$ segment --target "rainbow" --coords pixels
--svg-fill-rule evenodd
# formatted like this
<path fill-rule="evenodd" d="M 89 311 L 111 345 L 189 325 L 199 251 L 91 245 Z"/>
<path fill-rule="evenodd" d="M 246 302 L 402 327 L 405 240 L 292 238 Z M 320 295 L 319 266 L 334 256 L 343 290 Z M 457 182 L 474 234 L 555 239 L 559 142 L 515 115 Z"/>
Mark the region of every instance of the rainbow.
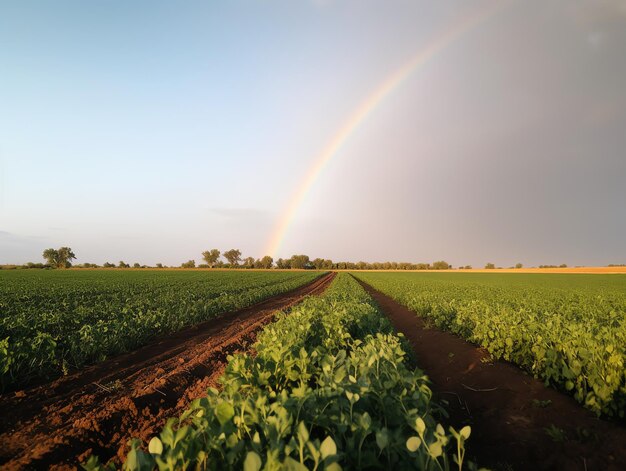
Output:
<path fill-rule="evenodd" d="M 466 33 L 496 14 L 507 2 L 498 0 L 487 3 L 486 7 L 464 17 L 437 35 L 408 60 L 405 64 L 391 74 L 359 105 L 344 124 L 315 159 L 313 164 L 298 187 L 274 228 L 264 253 L 276 257 L 284 239 L 302 203 L 324 169 L 368 116 L 376 109 L 379 104 L 399 86 L 419 67 L 424 65 L 432 58 Z"/>

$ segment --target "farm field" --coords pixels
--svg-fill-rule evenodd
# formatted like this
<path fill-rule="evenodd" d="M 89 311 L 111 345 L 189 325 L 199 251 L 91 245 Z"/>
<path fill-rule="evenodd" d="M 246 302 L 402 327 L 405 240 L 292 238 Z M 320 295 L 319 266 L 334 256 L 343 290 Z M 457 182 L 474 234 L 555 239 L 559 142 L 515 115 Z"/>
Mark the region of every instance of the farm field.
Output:
<path fill-rule="evenodd" d="M 514 363 L 558 389 L 572 395 L 575 399 L 594 412 L 623 419 L 626 411 L 626 278 L 620 275 L 496 274 L 371 273 L 359 272 L 356 277 L 396 300 L 439 328 L 452 332 L 484 348 L 496 359 L 503 359 Z"/>
<path fill-rule="evenodd" d="M 110 356 L 133 350 L 154 338 L 212 318 L 219 314 L 243 308 L 270 297 L 299 287 L 320 276 L 321 272 L 240 271 L 226 272 L 153 270 L 124 271 L 96 270 L 12 270 L 0 272 L 0 386 L 4 389 L 13 389 L 34 382 L 62 375 L 88 364 L 101 361 Z"/>
<path fill-rule="evenodd" d="M 255 355 L 243 353 L 231 357 L 221 380 L 221 390 L 210 389 L 207 396 L 195 400 L 179 418 L 169 421 L 159 434 L 151 439 L 147 448 L 138 440 L 133 442 L 124 462 L 126 469 L 242 469 L 249 470 L 270 469 L 408 469 L 443 470 L 476 468 L 464 459 L 465 443 L 471 433 L 470 427 L 444 427 L 440 421 L 442 409 L 431 401 L 432 394 L 426 377 L 409 358 L 410 349 L 354 278 L 347 274 L 339 274 L 328 290 L 321 296 L 308 298 L 262 330 L 253 347 Z M 95 455 L 85 464 L 87 470 L 105 469 Z"/>
<path fill-rule="evenodd" d="M 194 399 L 206 396 L 208 388 L 217 386 L 230 355 L 239 351 L 247 351 L 261 328 L 272 320 L 277 312 L 299 303 L 304 297 L 322 293 L 333 279 L 334 273 L 328 273 L 294 290 L 272 297 L 250 306 L 161 337 L 134 351 L 116 356 L 48 382 L 18 391 L 0 393 L 0 469 L 77 469 L 86 456 L 95 453 L 107 460 L 126 454 L 128 439 L 135 437 L 148 440 L 162 428 L 168 418 L 178 416 Z"/>
<path fill-rule="evenodd" d="M 92 357 L 93 366 L 75 369 L 49 382 L 1 394 L 0 466 L 7 469 L 50 468 L 75 469 L 80 465 L 88 469 L 277 469 L 477 469 L 479 465 L 500 469 L 619 469 L 626 457 L 619 449 L 626 437 L 624 425 L 597 418 L 598 414 L 622 420 L 623 383 L 598 408 L 576 396 L 580 387 L 597 399 L 617 354 L 623 362 L 624 279 L 614 275 L 357 272 L 352 273 L 233 271 L 89 271 L 10 272 L 2 294 L 22 292 L 22 299 L 49 299 L 59 320 L 72 318 L 60 312 L 92 313 L 80 318 L 86 326 L 101 306 L 134 306 L 121 321 L 138 327 L 136 316 L 150 308 L 187 317 L 167 324 L 176 328 L 126 346 L 129 353 Z M 203 322 L 198 315 L 214 299 L 229 300 L 228 316 L 212 310 Z M 539 353 L 544 348 L 543 362 L 524 363 L 524 352 Z M 521 369 L 497 358 L 516 363 L 555 389 L 525 375 Z M 55 305 L 53 293 L 75 293 Z M 584 364 L 579 353 L 587 349 L 591 355 Z M 572 377 L 574 361 L 580 362 L 580 373 Z M 563 375 L 568 374 L 575 387 L 569 389 Z"/>

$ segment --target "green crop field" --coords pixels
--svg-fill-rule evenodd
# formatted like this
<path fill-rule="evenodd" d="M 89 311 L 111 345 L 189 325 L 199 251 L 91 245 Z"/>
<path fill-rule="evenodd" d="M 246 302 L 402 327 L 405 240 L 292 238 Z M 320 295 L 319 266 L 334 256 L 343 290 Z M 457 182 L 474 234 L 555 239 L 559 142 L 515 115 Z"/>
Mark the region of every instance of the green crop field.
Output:
<path fill-rule="evenodd" d="M 464 442 L 470 435 L 470 427 L 446 430 L 432 415 L 439 408 L 431 402 L 431 394 L 426 377 L 407 360 L 407 348 L 361 286 L 349 274 L 340 274 L 323 296 L 309 298 L 263 330 L 254 347 L 256 355 L 239 354 L 231 358 L 222 381 L 222 391 L 211 389 L 206 397 L 196 400 L 180 418 L 170 420 L 159 436 L 151 440 L 147 451 L 142 451 L 140 440 L 134 441 L 123 465 L 130 470 L 169 469 L 243 469 L 249 471 L 264 469 L 324 469 L 330 471 L 345 469 L 406 469 L 437 470 L 462 469 L 464 465 Z M 84 467 L 89 470 L 105 469 L 94 455 Z"/>
<path fill-rule="evenodd" d="M 626 410 L 626 275 L 527 274 L 395 273 L 374 273 L 358 272 L 355 276 L 403 304 L 438 327 L 455 333 L 485 348 L 496 358 L 503 358 L 515 363 L 559 389 L 570 392 L 580 402 L 597 413 L 625 417 Z"/>
<path fill-rule="evenodd" d="M 280 272 L 246 271 L 226 272 L 150 270 L 133 271 L 79 270 L 11 270 L 0 272 L 0 385 L 4 388 L 23 385 L 35 379 L 58 376 L 69 370 L 139 347 L 157 335 L 176 331 L 184 327 L 212 318 L 218 314 L 248 306 L 263 299 L 292 289 L 307 283 L 319 276 L 321 272 Z"/>

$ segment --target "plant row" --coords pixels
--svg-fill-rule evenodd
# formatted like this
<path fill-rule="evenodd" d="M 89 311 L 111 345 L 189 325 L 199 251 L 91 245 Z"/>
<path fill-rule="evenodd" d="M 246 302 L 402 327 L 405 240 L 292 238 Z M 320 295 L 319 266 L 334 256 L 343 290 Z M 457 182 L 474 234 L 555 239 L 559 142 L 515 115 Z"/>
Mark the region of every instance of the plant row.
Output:
<path fill-rule="evenodd" d="M 488 350 L 492 356 L 514 362 L 556 388 L 569 392 L 580 402 L 598 414 L 625 417 L 626 410 L 626 278 L 619 275 L 459 274 L 374 274 L 358 273 L 358 277 L 378 290 L 390 296 L 443 329 L 451 331 Z"/>
<path fill-rule="evenodd" d="M 207 396 L 195 401 L 181 417 L 169 421 L 158 437 L 153 437 L 145 451 L 138 440 L 132 442 L 123 467 L 128 470 L 221 469 L 267 470 L 410 469 L 440 470 L 474 468 L 464 462 L 464 444 L 470 433 L 470 427 L 446 430 L 435 418 L 444 412 L 432 402 L 427 379 L 421 371 L 411 368 L 401 336 L 394 333 L 389 323 L 379 312 L 367 294 L 350 275 L 340 273 L 324 296 L 309 298 L 263 330 L 254 346 L 255 355 L 241 354 L 230 357 L 222 382 L 222 390 L 209 389 Z M 84 466 L 88 470 L 105 469 L 93 456 Z"/>
<path fill-rule="evenodd" d="M 109 356 L 133 350 L 158 335 L 173 332 L 211 318 L 219 314 L 248 306 L 268 297 L 288 291 L 311 281 L 321 274 L 309 272 L 286 273 L 282 272 L 235 272 L 221 273 L 145 271 L 124 273 L 107 271 L 17 271 L 0 273 L 0 389 L 20 387 L 34 380 L 58 376 L 83 365 L 100 361 Z"/>

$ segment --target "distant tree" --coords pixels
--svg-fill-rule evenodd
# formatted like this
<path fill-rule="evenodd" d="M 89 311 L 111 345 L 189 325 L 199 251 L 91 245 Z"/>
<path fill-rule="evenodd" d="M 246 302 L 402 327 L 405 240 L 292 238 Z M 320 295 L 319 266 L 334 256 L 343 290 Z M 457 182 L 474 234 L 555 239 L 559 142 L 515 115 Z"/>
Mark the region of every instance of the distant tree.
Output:
<path fill-rule="evenodd" d="M 290 267 L 290 262 L 291 261 L 280 258 L 276 261 L 276 265 L 278 269 L 289 269 Z"/>
<path fill-rule="evenodd" d="M 137 263 L 134 263 L 133 266 L 133 268 L 141 268 L 141 264 Z"/>
<path fill-rule="evenodd" d="M 519 269 L 523 268 L 523 264 L 522 263 L 518 263 L 515 265 L 515 269 Z"/>
<path fill-rule="evenodd" d="M 243 261 L 243 266 L 246 268 L 250 268 L 248 269 L 254 268 L 255 263 L 255 259 L 252 257 L 246 257 Z"/>
<path fill-rule="evenodd" d="M 109 262 L 105 262 L 103 265 L 104 268 L 114 268 L 115 266 L 115 264 Z"/>
<path fill-rule="evenodd" d="M 559 268 L 567 268 L 568 265 L 566 264 L 563 264 L 559 265 Z"/>
<path fill-rule="evenodd" d="M 231 266 L 236 267 L 241 259 L 241 251 L 237 249 L 232 249 L 223 253 L 223 255 Z"/>
<path fill-rule="evenodd" d="M 324 265 L 325 260 L 321 258 L 317 258 L 311 261 L 311 262 L 314 268 L 317 269 L 322 269 Z"/>
<path fill-rule="evenodd" d="M 295 269 L 303 269 L 306 267 L 309 262 L 309 257 L 306 255 L 293 255 L 290 260 L 290 268 Z"/>
<path fill-rule="evenodd" d="M 488 263 L 485 265 L 485 269 L 494 269 L 496 268 L 494 264 L 492 263 Z"/>
<path fill-rule="evenodd" d="M 55 268 L 67 268 L 71 267 L 71 261 L 77 258 L 70 247 L 62 247 L 58 249 L 51 248 L 44 250 L 43 257 L 49 265 Z"/>
<path fill-rule="evenodd" d="M 221 252 L 217 249 L 210 249 L 212 250 L 202 252 L 202 256 L 205 261 L 210 268 L 213 268 L 219 259 Z"/>
<path fill-rule="evenodd" d="M 130 265 L 124 262 L 125 261 L 120 261 L 118 265 L 119 268 L 130 268 Z"/>
<path fill-rule="evenodd" d="M 190 260 L 181 264 L 181 268 L 195 268 L 196 264 L 195 265 L 195 260 Z"/>
<path fill-rule="evenodd" d="M 24 265 L 25 268 L 34 269 L 46 268 L 48 265 L 41 263 L 28 262 L 26 265 Z"/>
<path fill-rule="evenodd" d="M 273 263 L 273 259 L 271 256 L 267 255 L 257 261 L 256 266 L 259 268 L 265 269 L 269 269 L 272 267 Z"/>
<path fill-rule="evenodd" d="M 446 270 L 451 268 L 449 264 L 447 262 L 443 261 L 437 261 L 432 264 L 432 269 L 435 270 Z"/>
<path fill-rule="evenodd" d="M 163 268 L 163 264 L 161 263 L 156 263 L 156 268 Z"/>

